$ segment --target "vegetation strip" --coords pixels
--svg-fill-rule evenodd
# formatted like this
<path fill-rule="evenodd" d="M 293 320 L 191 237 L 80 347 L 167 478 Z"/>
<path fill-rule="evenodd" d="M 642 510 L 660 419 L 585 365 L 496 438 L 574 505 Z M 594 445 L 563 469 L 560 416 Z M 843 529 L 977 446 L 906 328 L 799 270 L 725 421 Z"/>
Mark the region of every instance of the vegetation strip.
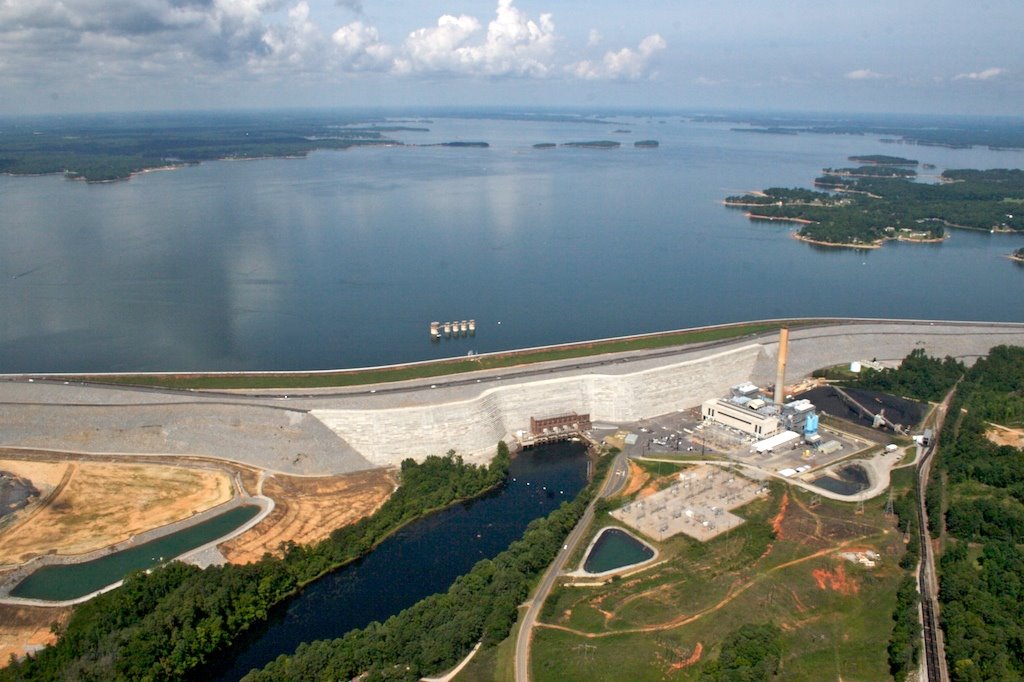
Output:
<path fill-rule="evenodd" d="M 747 323 L 570 344 L 526 350 L 504 352 L 379 368 L 314 372 L 250 373 L 103 374 L 53 377 L 98 383 L 182 389 L 249 389 L 346 387 L 445 376 L 481 370 L 499 369 L 544 362 L 588 357 L 621 352 L 662 349 L 671 347 L 741 338 L 774 331 L 783 326 L 793 327 L 824 323 L 829 320 L 781 320 L 768 322 Z"/>

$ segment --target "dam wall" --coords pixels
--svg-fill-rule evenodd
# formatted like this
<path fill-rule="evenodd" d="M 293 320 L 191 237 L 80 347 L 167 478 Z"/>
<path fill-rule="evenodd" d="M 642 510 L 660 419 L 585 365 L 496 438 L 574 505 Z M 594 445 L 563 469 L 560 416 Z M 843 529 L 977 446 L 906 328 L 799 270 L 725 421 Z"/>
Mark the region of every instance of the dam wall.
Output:
<path fill-rule="evenodd" d="M 698 404 L 707 396 L 723 393 L 732 385 L 748 380 L 764 348 L 759 344 L 748 345 L 713 353 L 699 359 L 679 361 L 627 374 L 606 374 L 592 373 L 508 384 L 487 389 L 472 399 L 406 407 L 364 410 L 340 409 L 316 409 L 310 412 L 371 462 L 378 465 L 393 465 L 408 457 L 421 458 L 431 454 L 442 454 L 452 448 L 470 458 L 492 454 L 497 440 L 511 438 L 516 430 L 527 428 L 531 417 L 547 417 L 573 412 L 590 414 L 592 421 L 631 422 Z"/>
<path fill-rule="evenodd" d="M 443 399 L 400 407 L 361 409 L 322 407 L 310 412 L 369 461 L 380 466 L 396 465 L 405 457 L 421 458 L 453 449 L 469 459 L 488 459 L 499 439 L 509 440 L 517 430 L 528 428 L 530 417 L 548 417 L 571 412 L 589 413 L 593 422 L 626 423 L 696 406 L 707 398 L 725 394 L 730 386 L 749 380 L 763 388 L 775 383 L 778 337 L 773 334 L 758 339 L 756 343 L 733 343 L 707 350 L 680 349 L 679 357 L 658 358 L 653 366 L 635 371 L 623 370 L 630 365 L 609 364 L 606 370 L 577 374 L 568 369 L 549 378 L 507 383 L 479 390 L 475 396 L 447 401 Z M 930 356 L 954 356 L 969 365 L 997 344 L 1024 345 L 1024 325 L 883 323 L 826 326 L 791 330 L 786 383 L 795 383 L 816 369 L 858 360 L 875 360 L 894 366 L 915 348 L 923 348 Z"/>

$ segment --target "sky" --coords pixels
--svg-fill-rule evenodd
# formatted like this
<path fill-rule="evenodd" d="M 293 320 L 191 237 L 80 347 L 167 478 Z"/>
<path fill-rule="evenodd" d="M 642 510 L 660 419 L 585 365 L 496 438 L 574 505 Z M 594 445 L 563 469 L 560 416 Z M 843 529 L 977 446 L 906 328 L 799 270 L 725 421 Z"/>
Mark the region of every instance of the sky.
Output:
<path fill-rule="evenodd" d="M 801 0 L 0 0 L 0 114 L 30 114 L 71 112 L 322 107 L 379 107 L 496 106 L 524 108 L 603 108 L 724 109 L 1021 115 L 1024 110 L 1024 52 L 1020 40 L 1024 8 L 1023 0 L 856 0 L 848 3 Z"/>

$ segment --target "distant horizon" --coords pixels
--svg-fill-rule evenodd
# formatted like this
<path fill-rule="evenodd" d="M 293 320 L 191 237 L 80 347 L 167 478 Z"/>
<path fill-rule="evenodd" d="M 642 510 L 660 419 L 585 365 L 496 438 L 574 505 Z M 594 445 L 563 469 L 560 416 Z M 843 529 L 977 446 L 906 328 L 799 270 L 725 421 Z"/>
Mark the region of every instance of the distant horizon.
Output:
<path fill-rule="evenodd" d="M 954 121 L 975 120 L 1024 124 L 1024 114 L 991 114 L 915 111 L 876 111 L 789 109 L 728 107 L 652 106 L 556 104 L 545 105 L 454 104 L 450 105 L 322 105 L 300 106 L 233 106 L 198 108 L 176 108 L 88 110 L 26 113 L 0 113 L 0 120 L 123 117 L 197 116 L 208 115 L 288 115 L 344 113 L 366 118 L 377 116 L 390 118 L 413 115 L 420 116 L 457 117 L 462 114 L 509 114 L 525 117 L 536 115 L 568 114 L 586 118 L 618 116 L 697 116 L 720 117 L 726 122 L 741 122 L 757 119 L 791 119 L 789 123 L 808 123 L 817 116 L 831 122 L 847 119 L 864 123 L 883 119 L 920 121 L 929 119 Z"/>
<path fill-rule="evenodd" d="M 995 0 L 973 5 L 951 0 L 840 4 L 798 0 L 770 4 L 753 0 L 722 0 L 716 3 L 668 3 L 663 0 L 586 0 L 189 0 L 150 0 L 142 4 L 116 0 L 5 0 L 0 6 L 0 114 L 277 108 L 283 104 L 302 107 L 514 106 L 519 107 L 618 106 L 627 101 L 640 108 L 828 111 L 947 112 L 969 115 L 1013 115 L 1024 109 L 1024 53 L 1019 48 L 1019 27 L 1024 24 L 1024 5 L 1017 0 Z"/>

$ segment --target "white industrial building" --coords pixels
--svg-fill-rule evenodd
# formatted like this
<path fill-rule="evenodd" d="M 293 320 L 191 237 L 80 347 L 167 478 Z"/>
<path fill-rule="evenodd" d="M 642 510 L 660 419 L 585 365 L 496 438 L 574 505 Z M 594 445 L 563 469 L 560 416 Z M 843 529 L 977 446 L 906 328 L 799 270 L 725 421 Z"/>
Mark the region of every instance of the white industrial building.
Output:
<path fill-rule="evenodd" d="M 702 419 L 716 422 L 736 429 L 760 439 L 775 435 L 780 431 L 781 425 L 774 405 L 767 404 L 764 400 L 742 396 L 734 396 L 727 399 L 709 399 L 702 404 Z"/>
<path fill-rule="evenodd" d="M 752 436 L 759 440 L 770 439 L 784 433 L 796 432 L 817 433 L 817 419 L 815 415 L 815 407 L 810 401 L 803 399 L 780 405 L 768 398 L 761 397 L 758 388 L 749 382 L 731 387 L 731 397 L 706 400 L 702 405 L 702 419 L 712 421 L 735 429 Z"/>

